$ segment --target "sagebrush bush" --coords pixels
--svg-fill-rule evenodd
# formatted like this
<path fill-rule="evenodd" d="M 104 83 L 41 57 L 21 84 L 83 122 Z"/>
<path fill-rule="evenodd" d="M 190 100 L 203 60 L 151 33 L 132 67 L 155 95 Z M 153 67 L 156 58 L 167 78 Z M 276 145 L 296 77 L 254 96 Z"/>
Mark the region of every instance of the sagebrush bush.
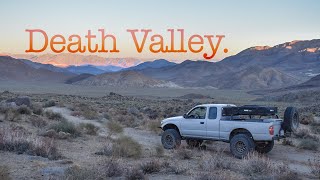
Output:
<path fill-rule="evenodd" d="M 147 179 L 141 169 L 137 168 L 132 168 L 128 170 L 125 176 L 126 179 L 129 180 L 143 180 Z"/>
<path fill-rule="evenodd" d="M 43 138 L 35 137 L 31 136 L 24 132 L 10 129 L 6 129 L 8 130 L 1 130 L 0 135 L 0 150 L 6 151 L 15 152 L 19 154 L 23 154 L 25 153 L 30 155 L 39 156 L 45 157 L 51 159 L 56 159 L 60 158 L 60 155 L 57 150 L 54 142 L 53 139 L 49 138 Z"/>
<path fill-rule="evenodd" d="M 118 115 L 117 115 L 112 118 L 113 120 L 122 124 L 128 127 L 137 127 L 138 125 L 138 124 L 135 120 L 135 118 L 131 115 L 124 115 L 120 114 Z"/>
<path fill-rule="evenodd" d="M 314 151 L 318 150 L 319 146 L 319 142 L 316 141 L 311 139 L 301 139 L 297 147 L 303 149 L 310 150 L 314 150 Z"/>
<path fill-rule="evenodd" d="M 303 124 L 308 125 L 314 122 L 314 118 L 313 114 L 309 113 L 305 114 L 302 114 L 300 118 L 300 123 Z"/>
<path fill-rule="evenodd" d="M 66 119 L 59 113 L 58 113 L 51 111 L 47 111 L 46 110 L 45 115 L 48 119 L 59 121 Z"/>
<path fill-rule="evenodd" d="M 164 154 L 164 149 L 162 145 L 158 144 L 155 148 L 156 152 L 156 156 L 158 157 L 162 157 Z"/>
<path fill-rule="evenodd" d="M 46 101 L 43 105 L 43 107 L 47 107 L 45 108 L 49 107 L 52 107 L 56 105 L 56 102 L 53 100 L 48 100 L 50 101 Z"/>
<path fill-rule="evenodd" d="M 37 115 L 42 115 L 43 113 L 43 109 L 41 105 L 37 104 L 32 104 L 32 107 L 31 108 L 33 113 Z"/>
<path fill-rule="evenodd" d="M 22 105 L 18 107 L 17 112 L 21 114 L 23 114 L 30 115 L 32 112 L 30 108 L 25 105 Z"/>
<path fill-rule="evenodd" d="M 82 131 L 87 134 L 92 135 L 97 135 L 97 133 L 99 129 L 99 128 L 94 125 L 95 124 L 87 123 L 81 123 L 79 126 Z"/>
<path fill-rule="evenodd" d="M 59 122 L 51 125 L 49 129 L 52 129 L 56 131 L 57 132 L 63 132 L 68 133 L 74 136 L 75 137 L 80 135 L 80 133 L 76 126 L 71 122 L 66 121 L 68 120 L 63 120 Z"/>
<path fill-rule="evenodd" d="M 5 112 L 5 115 L 4 120 L 11 121 L 17 121 L 21 119 L 20 113 L 15 109 L 11 108 L 9 110 L 8 108 Z"/>
<path fill-rule="evenodd" d="M 123 127 L 118 122 L 114 121 L 108 121 L 106 125 L 108 129 L 108 131 L 110 135 L 114 134 L 118 134 L 123 132 Z"/>
<path fill-rule="evenodd" d="M 47 122 L 40 116 L 33 116 L 31 117 L 30 118 L 31 124 L 36 127 L 41 128 L 45 127 L 47 124 Z"/>
<path fill-rule="evenodd" d="M 101 175 L 97 170 L 92 168 L 92 169 L 76 166 L 71 166 L 73 167 L 69 167 L 65 172 L 64 178 L 68 180 L 92 180 L 103 179 Z"/>
<path fill-rule="evenodd" d="M 120 164 L 118 160 L 112 159 L 108 161 L 105 164 L 105 166 L 104 171 L 106 172 L 106 176 L 109 177 L 118 177 L 122 175 L 123 173 L 123 169 L 124 169 Z"/>
<path fill-rule="evenodd" d="M 148 129 L 153 132 L 157 134 L 158 134 L 162 131 L 160 127 L 159 129 L 160 123 L 160 121 L 151 120 L 149 121 L 148 122 Z"/>
<path fill-rule="evenodd" d="M 202 160 L 200 164 L 200 168 L 206 171 L 219 170 L 224 169 L 231 170 L 233 167 L 234 162 L 230 159 L 226 159 L 221 153 L 222 152 L 216 152 L 218 153 L 211 155 L 213 154 L 204 154 L 206 155 L 202 156 Z"/>
<path fill-rule="evenodd" d="M 153 160 L 146 162 L 142 164 L 140 165 L 142 166 L 140 166 L 144 174 L 150 174 L 155 173 L 160 171 L 162 167 L 162 164 L 158 161 L 153 159 Z"/>
<path fill-rule="evenodd" d="M 142 153 L 142 149 L 141 145 L 130 137 L 126 136 L 123 136 L 119 138 L 113 143 L 112 150 L 112 154 L 116 156 L 132 158 L 138 158 L 140 157 Z"/>
<path fill-rule="evenodd" d="M 178 157 L 183 160 L 185 160 L 192 159 L 193 155 L 193 151 L 184 147 L 181 147 L 177 149 L 175 153 L 177 157 Z"/>

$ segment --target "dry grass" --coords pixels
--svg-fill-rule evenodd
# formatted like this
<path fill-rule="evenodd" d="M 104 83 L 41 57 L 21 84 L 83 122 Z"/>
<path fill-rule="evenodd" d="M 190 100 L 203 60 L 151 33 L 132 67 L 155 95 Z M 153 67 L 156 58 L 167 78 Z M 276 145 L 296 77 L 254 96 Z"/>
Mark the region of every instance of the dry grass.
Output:
<path fill-rule="evenodd" d="M 308 164 L 312 174 L 317 178 L 320 179 L 320 159 L 316 160 L 318 159 L 312 159 L 314 160 L 309 160 L 309 164 Z"/>
<path fill-rule="evenodd" d="M 216 152 L 215 154 L 211 154 L 207 153 L 203 155 L 201 161 L 200 165 L 200 169 L 207 171 L 219 170 L 224 169 L 230 170 L 234 168 L 234 166 L 233 168 L 234 163 L 232 160 L 227 158 L 223 156 L 222 152 Z"/>
<path fill-rule="evenodd" d="M 10 129 L 5 129 L 7 130 L 2 129 L 0 133 L 0 150 L 7 151 L 15 152 L 19 154 L 21 154 L 25 153 L 30 155 L 39 156 L 45 157 L 51 159 L 56 159 L 60 158 L 60 154 L 58 153 L 54 142 L 53 139 L 49 138 L 41 138 L 36 136 L 32 136 L 28 135 L 28 133 L 21 131 Z"/>
<path fill-rule="evenodd" d="M 54 111 L 47 111 L 46 110 L 45 115 L 48 119 L 57 121 L 61 121 L 65 119 L 60 113 L 52 112 Z"/>
<path fill-rule="evenodd" d="M 108 121 L 106 125 L 107 126 L 109 135 L 118 134 L 122 133 L 123 131 L 123 127 L 118 122 L 114 121 Z"/>
<path fill-rule="evenodd" d="M 57 132 L 62 132 L 71 134 L 74 137 L 76 137 L 80 135 L 80 131 L 77 128 L 72 122 L 68 122 L 67 120 L 61 120 L 60 122 L 53 124 L 48 128 L 51 129 L 52 129 Z"/>
<path fill-rule="evenodd" d="M 80 122 L 79 127 L 83 133 L 84 132 L 86 134 L 93 135 L 97 135 L 97 133 L 99 129 L 99 127 L 97 127 L 93 124 L 89 123 L 81 123 Z"/>
<path fill-rule="evenodd" d="M 138 168 L 132 168 L 128 170 L 125 176 L 125 179 L 128 180 L 144 180 L 148 178 L 144 175 L 144 174 L 142 170 Z"/>
<path fill-rule="evenodd" d="M 47 126 L 48 123 L 40 116 L 32 115 L 34 116 L 32 116 L 29 118 L 31 122 L 32 125 L 38 128 L 42 128 L 46 126 Z"/>
<path fill-rule="evenodd" d="M 105 167 L 103 169 L 105 172 L 107 177 L 119 177 L 123 174 L 124 170 L 124 166 L 123 168 L 119 161 L 120 160 L 113 159 L 109 160 L 105 163 Z"/>
<path fill-rule="evenodd" d="M 308 125 L 314 122 L 314 115 L 310 113 L 305 113 L 301 115 L 300 118 L 300 123 L 303 124 Z"/>
<path fill-rule="evenodd" d="M 318 150 L 319 146 L 319 142 L 316 141 L 312 139 L 301 139 L 297 147 L 301 149 L 311 150 L 315 151 Z"/>
<path fill-rule="evenodd" d="M 0 179 L 3 180 L 11 180 L 9 169 L 7 166 L 0 166 Z"/>
<path fill-rule="evenodd" d="M 142 148 L 140 144 L 131 138 L 127 136 L 122 136 L 116 140 L 115 141 L 112 146 L 112 154 L 115 156 L 130 158 L 139 158 L 142 154 Z"/>
<path fill-rule="evenodd" d="M 160 171 L 163 166 L 162 165 L 159 161 L 160 160 L 157 160 L 153 159 L 153 160 L 146 162 L 142 164 L 140 165 L 142 166 L 140 166 L 144 174 L 150 174 L 155 173 Z"/>

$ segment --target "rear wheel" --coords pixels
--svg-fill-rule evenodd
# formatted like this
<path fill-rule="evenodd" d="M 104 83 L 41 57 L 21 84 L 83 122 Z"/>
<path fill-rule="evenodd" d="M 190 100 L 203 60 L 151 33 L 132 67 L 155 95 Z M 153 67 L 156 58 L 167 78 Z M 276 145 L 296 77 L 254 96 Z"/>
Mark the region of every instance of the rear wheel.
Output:
<path fill-rule="evenodd" d="M 181 137 L 179 133 L 178 134 L 177 130 L 173 129 L 168 129 L 164 131 L 162 135 L 161 140 L 162 143 L 164 148 L 167 149 L 173 149 L 179 146 L 180 146 L 181 142 Z"/>
<path fill-rule="evenodd" d="M 274 141 L 268 141 L 264 142 L 260 142 L 256 143 L 255 150 L 260 153 L 266 153 L 270 152 L 273 148 L 274 144 Z"/>
<path fill-rule="evenodd" d="M 230 142 L 230 150 L 232 154 L 236 157 L 240 159 L 244 157 L 249 153 L 253 151 L 255 149 L 255 145 L 253 139 L 249 136 L 245 134 L 238 134 L 234 136 L 233 136 Z"/>
<path fill-rule="evenodd" d="M 299 114 L 296 108 L 294 107 L 287 107 L 284 114 L 284 119 L 282 127 L 283 128 L 285 132 L 294 132 L 298 129 L 299 125 Z"/>
<path fill-rule="evenodd" d="M 193 147 L 200 147 L 203 142 L 203 140 L 190 139 L 186 139 L 186 144 L 187 142 L 188 146 Z"/>

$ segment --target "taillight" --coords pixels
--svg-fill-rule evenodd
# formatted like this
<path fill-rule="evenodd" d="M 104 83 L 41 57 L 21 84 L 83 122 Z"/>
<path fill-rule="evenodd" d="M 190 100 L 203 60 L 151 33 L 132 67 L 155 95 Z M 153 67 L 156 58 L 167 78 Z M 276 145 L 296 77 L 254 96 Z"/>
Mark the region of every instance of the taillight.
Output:
<path fill-rule="evenodd" d="M 269 128 L 269 133 L 270 135 L 274 135 L 274 128 L 275 127 L 271 126 Z"/>

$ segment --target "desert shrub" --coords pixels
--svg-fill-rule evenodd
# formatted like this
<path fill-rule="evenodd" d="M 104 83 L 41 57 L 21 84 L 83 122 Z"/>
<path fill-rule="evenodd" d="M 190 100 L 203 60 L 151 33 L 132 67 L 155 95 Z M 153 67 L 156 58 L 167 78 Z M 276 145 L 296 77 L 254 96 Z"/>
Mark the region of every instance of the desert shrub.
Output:
<path fill-rule="evenodd" d="M 158 162 L 160 161 L 152 160 L 147 162 L 146 162 L 142 164 L 140 165 L 142 166 L 140 166 L 144 174 L 150 174 L 155 173 L 160 171 L 162 167 L 161 163 Z"/>
<path fill-rule="evenodd" d="M 99 118 L 99 114 L 93 109 L 88 109 L 84 110 L 82 114 L 83 114 L 83 116 L 87 119 L 93 120 L 94 119 L 98 119 Z"/>
<path fill-rule="evenodd" d="M 80 135 L 80 132 L 79 131 L 74 124 L 75 123 L 69 122 L 67 120 L 63 120 L 55 124 L 51 125 L 49 129 L 52 129 L 56 131 L 57 132 L 63 132 L 68 133 L 74 136 L 75 137 Z"/>
<path fill-rule="evenodd" d="M 118 134 L 123 132 L 123 128 L 118 122 L 114 121 L 108 121 L 107 124 L 106 124 L 110 135 L 114 134 Z"/>
<path fill-rule="evenodd" d="M 43 105 L 43 107 L 47 107 L 45 108 L 49 107 L 52 107 L 56 105 L 55 101 L 53 100 L 48 100 L 50 101 L 46 101 Z"/>
<path fill-rule="evenodd" d="M 281 177 L 284 179 L 293 176 L 293 172 L 290 170 L 288 166 L 282 163 L 276 163 L 271 161 L 266 157 L 259 154 L 255 152 L 250 154 L 242 160 L 238 167 L 238 170 L 244 174 L 252 177 L 252 179 L 273 179 Z M 295 175 L 295 179 L 298 179 L 297 175 L 296 177 Z"/>
<path fill-rule="evenodd" d="M 119 114 L 121 115 L 117 115 L 113 117 L 113 120 L 118 122 L 128 127 L 137 127 L 138 125 L 137 121 L 136 123 L 134 117 L 131 115 L 125 115 Z"/>
<path fill-rule="evenodd" d="M 309 159 L 308 167 L 310 168 L 311 172 L 315 177 L 320 179 L 320 159 L 316 160 L 318 159 L 309 160 L 311 159 Z"/>
<path fill-rule="evenodd" d="M 92 135 L 97 135 L 97 131 L 100 129 L 93 124 L 89 123 L 81 123 L 79 126 L 82 131 L 87 134 Z"/>
<path fill-rule="evenodd" d="M 282 145 L 293 146 L 294 146 L 293 141 L 287 138 L 286 138 L 282 140 Z"/>
<path fill-rule="evenodd" d="M 74 111 L 77 111 L 81 113 L 81 115 L 87 119 L 91 119 L 90 120 L 94 119 L 98 119 L 99 117 L 99 115 L 95 109 L 87 104 L 83 103 L 81 103 L 79 104 L 74 107 Z"/>
<path fill-rule="evenodd" d="M 260 156 L 256 153 L 251 153 L 253 154 L 249 154 L 246 158 L 244 158 L 241 164 L 243 169 L 243 173 L 252 176 L 252 175 L 263 174 L 270 174 L 274 171 L 274 167 L 270 160 L 267 158 L 263 156 Z"/>
<path fill-rule="evenodd" d="M 5 111 L 5 115 L 4 120 L 11 121 L 16 121 L 21 119 L 20 113 L 15 109 L 11 108 Z"/>
<path fill-rule="evenodd" d="M 125 176 L 125 178 L 128 180 L 142 180 L 147 179 L 144 174 L 142 170 L 138 168 L 132 168 L 128 170 Z"/>
<path fill-rule="evenodd" d="M 178 157 L 183 160 L 185 160 L 192 159 L 193 155 L 193 151 L 189 149 L 182 147 L 178 149 L 177 149 L 176 153 L 175 151 L 177 157 Z"/>
<path fill-rule="evenodd" d="M 43 109 L 41 105 L 37 104 L 32 104 L 32 107 L 31 108 L 33 113 L 37 115 L 42 115 L 43 113 Z"/>
<path fill-rule="evenodd" d="M 70 180 L 93 180 L 102 179 L 101 175 L 97 170 L 92 168 L 92 169 L 80 167 L 78 166 L 71 166 L 73 167 L 69 167 L 65 172 L 65 179 Z"/>
<path fill-rule="evenodd" d="M 32 125 L 39 128 L 45 127 L 47 124 L 47 123 L 42 117 L 38 116 L 32 116 L 30 120 Z"/>
<path fill-rule="evenodd" d="M 23 106 L 19 106 L 17 110 L 18 113 L 23 114 L 30 115 L 32 112 L 29 107 L 25 106 L 27 105 L 21 105 Z"/>
<path fill-rule="evenodd" d="M 246 179 L 240 176 L 242 175 L 236 174 L 231 173 L 233 172 L 222 170 L 220 170 L 216 172 L 202 173 L 200 173 L 196 174 L 195 178 L 193 179 L 198 180 L 237 180 Z"/>
<path fill-rule="evenodd" d="M 295 131 L 295 136 L 299 138 L 306 139 L 311 139 L 317 141 L 319 140 L 317 136 L 313 135 L 312 135 L 310 130 L 305 128 L 300 128 L 296 133 Z"/>
<path fill-rule="evenodd" d="M 148 121 L 148 128 L 149 130 L 158 134 L 159 133 L 162 131 L 160 127 L 159 129 L 160 125 L 160 121 L 157 121 L 152 120 Z"/>
<path fill-rule="evenodd" d="M 316 134 L 320 134 L 320 122 L 314 122 L 310 124 L 311 126 L 311 131 Z"/>
<path fill-rule="evenodd" d="M 168 168 L 170 172 L 175 174 L 178 175 L 186 173 L 188 170 L 190 168 L 184 165 L 181 165 L 178 163 L 173 165 L 168 166 Z"/>
<path fill-rule="evenodd" d="M 159 144 L 159 146 L 158 144 L 155 148 L 156 152 L 156 156 L 158 157 L 162 157 L 164 154 L 164 150 L 163 146 Z"/>
<path fill-rule="evenodd" d="M 319 147 L 319 142 L 316 141 L 311 139 L 301 139 L 301 140 L 298 145 L 297 147 L 302 149 L 311 150 L 317 150 Z"/>
<path fill-rule="evenodd" d="M 64 120 L 63 116 L 59 113 L 58 113 L 51 111 L 47 111 L 46 110 L 45 115 L 48 119 L 59 121 Z"/>
<path fill-rule="evenodd" d="M 112 159 L 108 161 L 107 160 L 105 168 L 106 176 L 109 177 L 118 177 L 122 175 L 123 173 L 123 167 L 121 167 L 120 163 L 116 160 Z"/>
<path fill-rule="evenodd" d="M 9 171 L 9 168 L 6 166 L 0 166 L 0 179 L 3 180 L 11 180 L 9 173 L 10 175 Z"/>
<path fill-rule="evenodd" d="M 314 118 L 313 114 L 309 113 L 305 114 L 302 114 L 300 120 L 301 118 L 300 122 L 301 124 L 305 124 L 306 125 L 310 124 L 314 122 Z"/>
<path fill-rule="evenodd" d="M 139 158 L 140 157 L 142 153 L 142 149 L 141 145 L 130 137 L 126 136 L 123 136 L 119 138 L 113 143 L 112 150 L 112 154 L 116 156 L 125 157 Z"/>
<path fill-rule="evenodd" d="M 217 152 L 217 153 L 213 155 L 209 154 L 205 154 L 202 158 L 202 160 L 200 164 L 200 168 L 206 171 L 220 170 L 223 169 L 231 170 L 233 168 L 233 164 L 234 162 L 230 159 L 226 159 L 226 158 L 222 156 L 221 152 Z"/>
<path fill-rule="evenodd" d="M 51 159 L 56 159 L 60 158 L 60 154 L 58 152 L 52 139 L 48 138 L 30 137 L 27 133 L 10 129 L 8 130 L 2 130 L 0 134 L 0 150 L 14 152 L 21 154 L 25 153 L 30 155 L 39 156 L 45 157 Z"/>

